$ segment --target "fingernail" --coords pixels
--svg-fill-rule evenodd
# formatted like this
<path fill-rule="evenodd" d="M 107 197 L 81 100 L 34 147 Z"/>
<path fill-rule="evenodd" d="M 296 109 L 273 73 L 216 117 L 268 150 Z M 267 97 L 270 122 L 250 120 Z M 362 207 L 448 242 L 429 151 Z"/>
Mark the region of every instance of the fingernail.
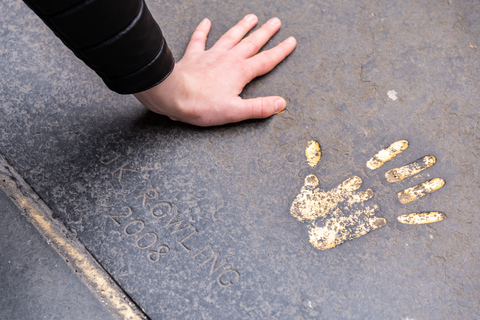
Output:
<path fill-rule="evenodd" d="M 204 26 L 208 24 L 209 20 L 208 18 L 205 18 L 201 23 L 202 26 Z"/>
<path fill-rule="evenodd" d="M 275 102 L 275 110 L 276 114 L 280 113 L 285 109 L 286 105 L 286 103 L 284 99 L 277 99 Z"/>
<path fill-rule="evenodd" d="M 270 25 L 276 26 L 280 24 L 281 23 L 279 19 L 275 17 L 275 18 L 270 19 L 268 22 Z"/>
<path fill-rule="evenodd" d="M 296 42 L 296 40 L 293 36 L 288 38 L 284 41 L 287 43 L 292 43 Z"/>
<path fill-rule="evenodd" d="M 256 20 L 256 16 L 253 14 L 249 14 L 245 16 L 244 19 L 244 20 L 248 22 L 252 22 Z"/>

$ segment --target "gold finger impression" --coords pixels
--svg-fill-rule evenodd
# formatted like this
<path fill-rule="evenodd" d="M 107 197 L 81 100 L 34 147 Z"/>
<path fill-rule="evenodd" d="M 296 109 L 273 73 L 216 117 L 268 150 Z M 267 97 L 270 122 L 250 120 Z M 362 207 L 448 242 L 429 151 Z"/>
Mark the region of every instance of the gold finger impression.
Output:
<path fill-rule="evenodd" d="M 379 168 L 386 162 L 394 158 L 398 154 L 402 152 L 408 148 L 408 141 L 404 140 L 400 140 L 393 143 L 387 148 L 380 151 L 373 157 L 366 164 L 369 169 L 374 170 Z"/>
<path fill-rule="evenodd" d="M 386 172 L 385 176 L 388 182 L 397 182 L 417 174 L 422 171 L 430 167 L 437 162 L 435 156 L 425 156 L 409 164 L 399 168 L 392 169 Z"/>
<path fill-rule="evenodd" d="M 414 213 L 402 215 L 397 218 L 400 223 L 414 225 L 420 224 L 424 224 L 442 221 L 446 216 L 444 213 L 440 212 L 423 212 L 421 213 Z"/>
<path fill-rule="evenodd" d="M 321 157 L 321 150 L 320 146 L 318 142 L 313 140 L 311 140 L 307 142 L 307 146 L 305 152 L 308 164 L 312 167 L 314 167 L 319 161 Z"/>
<path fill-rule="evenodd" d="M 427 181 L 423 183 L 407 189 L 403 190 L 398 193 L 398 198 L 401 203 L 404 204 L 411 202 L 420 198 L 441 188 L 445 184 L 445 180 L 440 178 L 434 178 L 434 179 Z"/>

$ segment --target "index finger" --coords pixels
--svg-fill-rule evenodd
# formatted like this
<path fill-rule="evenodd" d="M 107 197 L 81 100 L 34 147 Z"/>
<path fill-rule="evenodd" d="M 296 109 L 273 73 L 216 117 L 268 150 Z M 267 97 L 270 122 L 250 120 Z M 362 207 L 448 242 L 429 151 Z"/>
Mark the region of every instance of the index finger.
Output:
<path fill-rule="evenodd" d="M 209 32 L 211 27 L 211 23 L 209 19 L 205 18 L 197 27 L 192 35 L 192 36 L 186 50 L 186 53 L 194 51 L 204 51 L 207 38 Z"/>

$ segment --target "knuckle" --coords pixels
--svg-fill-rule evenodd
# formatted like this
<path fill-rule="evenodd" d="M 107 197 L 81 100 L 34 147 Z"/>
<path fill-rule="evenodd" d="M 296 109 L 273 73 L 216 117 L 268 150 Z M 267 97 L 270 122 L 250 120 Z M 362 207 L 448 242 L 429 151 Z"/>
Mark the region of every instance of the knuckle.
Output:
<path fill-rule="evenodd" d="M 271 107 L 270 100 L 268 99 L 261 99 L 263 100 L 262 105 L 262 111 L 261 115 L 263 119 L 264 118 L 270 116 L 270 111 Z"/>
<path fill-rule="evenodd" d="M 264 51 L 265 61 L 270 61 L 275 59 L 274 54 L 273 55 L 272 51 L 268 50 L 269 51 Z"/>
<path fill-rule="evenodd" d="M 194 35 L 193 37 L 192 35 L 191 42 L 203 42 L 204 38 L 199 35 Z"/>
<path fill-rule="evenodd" d="M 261 97 L 260 102 L 258 105 L 258 109 L 256 113 L 261 118 L 265 118 L 268 114 L 268 103 L 267 99 Z"/>
<path fill-rule="evenodd" d="M 206 37 L 205 33 L 204 32 L 200 32 L 196 31 L 198 32 L 194 32 L 191 37 L 191 41 L 197 42 L 204 41 L 205 41 Z"/>
<path fill-rule="evenodd" d="M 266 59 L 263 59 L 258 62 L 258 67 L 260 71 L 261 69 L 261 72 L 263 72 L 268 69 L 269 63 L 268 65 L 268 61 L 271 59 L 267 56 L 266 55 Z"/>
<path fill-rule="evenodd" d="M 280 56 L 278 51 L 273 49 L 264 52 L 265 57 L 264 61 L 269 65 L 273 64 L 275 65 L 279 63 L 282 59 L 281 54 Z"/>
<path fill-rule="evenodd" d="M 230 42 L 236 42 L 236 39 L 231 35 L 227 33 L 225 34 L 221 37 L 223 41 Z"/>
<path fill-rule="evenodd" d="M 256 51 L 260 50 L 260 46 L 256 43 L 256 41 L 250 38 L 245 38 L 244 41 L 244 43 L 248 46 L 253 50 Z"/>
<path fill-rule="evenodd" d="M 276 26 L 273 25 L 269 23 L 266 23 L 262 25 L 261 29 L 263 29 L 267 32 L 269 33 L 272 32 L 276 31 Z"/>

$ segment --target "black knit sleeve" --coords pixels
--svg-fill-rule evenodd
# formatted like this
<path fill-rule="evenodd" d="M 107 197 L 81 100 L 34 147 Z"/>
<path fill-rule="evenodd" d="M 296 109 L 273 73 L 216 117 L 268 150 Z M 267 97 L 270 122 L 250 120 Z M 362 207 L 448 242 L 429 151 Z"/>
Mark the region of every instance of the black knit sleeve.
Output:
<path fill-rule="evenodd" d="M 76 56 L 82 60 L 99 75 L 110 89 L 118 93 L 125 94 L 135 93 L 146 90 L 162 82 L 171 72 L 174 66 L 174 60 L 160 29 L 143 0 L 23 0 L 30 7 Z"/>

